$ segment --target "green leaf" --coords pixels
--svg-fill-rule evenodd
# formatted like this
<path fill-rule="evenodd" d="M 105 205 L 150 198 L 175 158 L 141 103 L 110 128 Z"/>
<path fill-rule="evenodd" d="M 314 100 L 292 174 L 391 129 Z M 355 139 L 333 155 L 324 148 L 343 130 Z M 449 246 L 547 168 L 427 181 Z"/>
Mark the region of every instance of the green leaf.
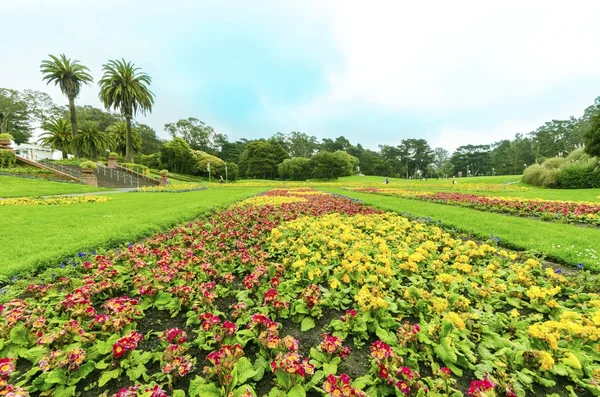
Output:
<path fill-rule="evenodd" d="M 106 369 L 109 365 L 108 363 L 104 361 L 99 361 L 101 362 L 96 363 L 95 368 L 100 369 Z"/>
<path fill-rule="evenodd" d="M 261 356 L 259 356 L 255 361 L 254 366 L 255 372 L 256 370 L 256 374 L 253 378 L 253 381 L 257 382 L 261 380 L 263 377 L 265 372 L 269 367 L 269 363 Z"/>
<path fill-rule="evenodd" d="M 323 363 L 323 371 L 326 376 L 333 374 L 335 374 L 337 371 L 337 365 L 332 363 L 328 363 L 327 362 Z"/>
<path fill-rule="evenodd" d="M 397 337 L 393 334 L 380 327 L 377 327 L 376 332 L 377 337 L 383 341 L 385 343 L 391 345 L 395 345 L 397 342 Z"/>
<path fill-rule="evenodd" d="M 169 304 L 173 299 L 173 298 L 170 294 L 163 291 L 162 291 L 157 294 L 154 304 L 157 307 L 165 306 Z"/>
<path fill-rule="evenodd" d="M 174 390 L 172 394 L 172 397 L 185 397 L 185 392 L 183 390 L 179 389 L 175 390 Z"/>
<path fill-rule="evenodd" d="M 298 384 L 291 389 L 289 391 L 287 395 L 289 397 L 306 397 L 306 393 L 302 385 Z"/>
<path fill-rule="evenodd" d="M 101 387 L 103 386 L 111 380 L 119 377 L 121 373 L 121 368 L 117 368 L 112 370 L 106 371 L 104 371 L 101 375 L 98 382 L 98 386 Z"/>
<path fill-rule="evenodd" d="M 450 363 L 456 363 L 458 359 L 453 347 L 450 344 L 449 338 L 443 338 L 440 343 L 434 346 L 434 351 L 439 359 L 443 361 L 448 367 Z"/>
<path fill-rule="evenodd" d="M 190 382 L 190 385 L 188 391 L 190 397 L 221 397 L 221 390 L 216 384 L 212 383 L 206 383 L 205 379 L 198 376 Z"/>
<path fill-rule="evenodd" d="M 55 397 L 70 397 L 75 396 L 76 388 L 76 386 L 72 386 L 68 387 L 61 386 L 52 391 L 52 395 Z"/>
<path fill-rule="evenodd" d="M 27 329 L 23 326 L 21 325 L 15 327 L 11 329 L 10 334 L 10 339 L 11 343 L 22 346 L 27 346 L 29 343 L 29 338 Z"/>
<path fill-rule="evenodd" d="M 301 331 L 304 332 L 305 332 L 315 327 L 315 323 L 313 319 L 310 317 L 305 317 L 301 324 Z"/>
<path fill-rule="evenodd" d="M 21 353 L 20 355 L 21 357 L 26 359 L 35 365 L 39 362 L 43 356 L 47 353 L 47 348 L 44 346 L 37 346 Z"/>
<path fill-rule="evenodd" d="M 242 384 L 252 377 L 256 376 L 257 372 L 253 367 L 252 364 L 248 358 L 242 356 L 235 365 L 234 369 L 237 373 L 237 380 L 238 384 Z"/>
<path fill-rule="evenodd" d="M 50 384 L 55 384 L 64 385 L 66 384 L 68 380 L 66 375 L 64 371 L 62 370 L 55 370 L 48 373 L 45 380 L 45 383 Z"/>
<path fill-rule="evenodd" d="M 234 393 L 234 397 L 238 397 L 242 395 L 248 391 L 250 391 L 250 392 L 252 396 L 256 396 L 256 393 L 252 387 L 253 386 L 247 385 L 241 385 L 243 386 L 239 386 L 233 393 Z"/>
<path fill-rule="evenodd" d="M 104 355 L 111 353 L 113 344 L 119 339 L 119 335 L 118 334 L 114 334 L 106 341 L 100 341 L 96 342 L 96 344 L 97 350 L 99 354 Z"/>
<path fill-rule="evenodd" d="M 321 352 L 316 349 L 314 347 L 310 349 L 310 356 L 316 360 L 322 363 L 323 362 L 326 360 L 326 356 Z"/>
<path fill-rule="evenodd" d="M 521 308 L 521 300 L 516 298 L 510 297 L 506 297 L 506 299 L 505 299 L 508 304 L 516 308 Z"/>
<path fill-rule="evenodd" d="M 139 364 L 139 365 L 127 369 L 126 373 L 130 380 L 134 381 L 146 374 L 146 368 L 143 364 Z"/>

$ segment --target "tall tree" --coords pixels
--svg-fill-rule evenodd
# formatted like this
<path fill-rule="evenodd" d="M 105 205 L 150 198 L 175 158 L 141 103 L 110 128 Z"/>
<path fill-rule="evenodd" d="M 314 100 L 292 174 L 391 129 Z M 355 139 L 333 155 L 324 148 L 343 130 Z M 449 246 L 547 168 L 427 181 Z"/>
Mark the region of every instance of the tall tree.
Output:
<path fill-rule="evenodd" d="M 0 133 L 10 133 L 17 144 L 27 142 L 31 135 L 31 131 L 29 123 L 29 116 L 27 104 L 22 98 L 18 91 L 10 89 L 0 88 Z"/>
<path fill-rule="evenodd" d="M 107 128 L 106 132 L 109 133 L 114 144 L 114 150 L 121 155 L 126 155 L 127 139 L 127 126 L 126 122 L 117 122 Z M 142 141 L 138 133 L 137 128 L 131 128 L 131 136 L 132 148 L 135 153 L 139 152 L 142 145 Z"/>
<path fill-rule="evenodd" d="M 169 123 L 165 124 L 164 128 L 173 138 L 178 137 L 184 139 L 193 150 L 198 150 L 213 154 L 217 154 L 220 150 L 223 143 L 223 136 L 216 133 L 213 127 L 194 117 L 190 117 L 186 119 L 181 119 L 174 123 Z"/>
<path fill-rule="evenodd" d="M 585 152 L 593 156 L 600 156 L 600 111 L 597 111 L 595 115 L 591 117 L 590 122 L 588 129 L 585 134 Z"/>
<path fill-rule="evenodd" d="M 78 124 L 82 125 L 94 125 L 99 131 L 106 131 L 108 127 L 118 122 L 124 122 L 125 120 L 120 114 L 106 111 L 105 110 L 88 105 L 76 106 Z M 63 111 L 65 115 L 68 114 L 68 107 Z M 62 117 L 68 117 L 67 115 Z"/>
<path fill-rule="evenodd" d="M 61 150 L 63 159 L 68 159 L 68 154 L 71 149 L 72 135 L 70 120 L 63 118 L 59 118 L 57 119 L 53 118 L 42 124 L 42 129 L 45 131 L 40 136 L 39 142 L 50 147 L 55 150 Z"/>
<path fill-rule="evenodd" d="M 126 162 L 133 162 L 133 141 L 131 129 L 132 119 L 138 112 L 145 115 L 147 112 L 151 112 L 154 102 L 154 94 L 150 91 L 151 77 L 143 72 L 132 63 L 121 60 L 111 60 L 106 64 L 103 65 L 104 74 L 99 82 L 100 90 L 99 96 L 105 107 L 108 110 L 112 109 L 119 110 L 126 120 L 127 131 L 126 144 Z"/>
<path fill-rule="evenodd" d="M 43 75 L 43 80 L 48 84 L 53 83 L 58 86 L 63 94 L 67 96 L 69 102 L 70 118 L 73 140 L 75 139 L 78 130 L 75 105 L 75 99 L 79 94 L 83 84 L 91 84 L 93 80 L 87 67 L 79 63 L 79 60 L 75 60 L 68 59 L 63 53 L 59 57 L 49 54 L 50 60 L 43 60 L 40 67 Z M 75 154 L 77 157 L 77 150 Z"/>
<path fill-rule="evenodd" d="M 140 150 L 142 154 L 151 154 L 158 153 L 164 141 L 158 137 L 155 130 L 151 127 L 145 124 L 138 124 L 136 128 L 140 137 L 141 141 L 141 148 Z"/>
<path fill-rule="evenodd" d="M 465 145 L 456 149 L 456 151 L 452 154 L 451 161 L 456 172 L 462 172 L 463 176 L 473 175 L 474 176 L 482 173 L 486 173 L 490 171 L 489 161 L 490 163 L 490 145 Z"/>

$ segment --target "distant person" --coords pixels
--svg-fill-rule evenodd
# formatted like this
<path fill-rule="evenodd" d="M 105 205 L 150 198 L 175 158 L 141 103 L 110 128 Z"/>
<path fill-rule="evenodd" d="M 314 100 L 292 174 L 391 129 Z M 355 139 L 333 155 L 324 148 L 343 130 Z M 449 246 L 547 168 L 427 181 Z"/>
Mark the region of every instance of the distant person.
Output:
<path fill-rule="evenodd" d="M 386 177 L 385 182 L 385 184 L 389 184 L 389 177 Z"/>
<path fill-rule="evenodd" d="M 162 178 L 163 184 L 164 186 L 168 186 L 170 183 L 170 182 L 166 174 L 164 174 L 163 176 L 162 174 Z"/>
<path fill-rule="evenodd" d="M 453 184 L 454 186 L 457 182 L 455 177 L 453 177 L 452 185 Z"/>
<path fill-rule="evenodd" d="M 221 174 L 219 181 L 219 183 L 223 184 L 224 182 L 224 180 Z"/>

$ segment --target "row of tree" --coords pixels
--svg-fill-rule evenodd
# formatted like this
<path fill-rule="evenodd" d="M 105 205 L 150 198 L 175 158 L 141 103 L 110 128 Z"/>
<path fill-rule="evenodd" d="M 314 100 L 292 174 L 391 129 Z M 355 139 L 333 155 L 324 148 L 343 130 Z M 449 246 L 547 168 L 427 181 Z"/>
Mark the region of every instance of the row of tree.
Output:
<path fill-rule="evenodd" d="M 587 142 L 589 147 L 600 146 L 600 136 L 585 134 L 594 128 L 594 120 L 600 113 L 600 97 L 578 118 L 572 117 L 567 120 L 551 120 L 528 134 L 517 133 L 513 140 L 501 140 L 488 145 L 463 145 L 451 154 L 443 148 L 432 148 L 425 139 L 404 139 L 397 145 L 380 145 L 378 150 L 365 149 L 361 144 L 353 145 L 344 135 L 334 139 L 325 138 L 319 141 L 317 137 L 296 131 L 286 134 L 279 132 L 267 139 L 231 141 L 197 118 L 188 118 L 165 124 L 164 129 L 171 137 L 170 141 L 161 140 L 151 127 L 137 123 L 133 119 L 138 112 L 143 114 L 152 110 L 154 95 L 149 89 L 151 78 L 130 62 L 123 60 L 111 60 L 102 67 L 103 75 L 99 81 L 99 96 L 106 110 L 99 109 L 89 106 L 76 106 L 75 101 L 82 87 L 93 82 L 89 69 L 77 60 L 50 55 L 41 65 L 44 82 L 56 84 L 67 97 L 69 106 L 57 107 L 46 93 L 28 90 L 22 92 L 0 88 L 0 132 L 10 132 L 19 144 L 31 138 L 31 130 L 43 128 L 42 142 L 66 153 L 95 158 L 108 149 L 120 152 L 130 163 L 136 154 L 137 160 L 156 165 L 168 165 L 183 173 L 202 173 L 195 165 L 198 151 L 219 159 L 225 163 L 238 165 L 241 176 L 252 178 L 304 178 L 324 175 L 318 169 L 321 163 L 338 159 L 340 164 L 329 166 L 340 170 L 333 173 L 339 175 L 346 173 L 342 159 L 353 167 L 353 171 L 370 175 L 393 176 L 412 178 L 426 176 L 520 174 L 528 165 L 555 156 L 563 156 Z"/>

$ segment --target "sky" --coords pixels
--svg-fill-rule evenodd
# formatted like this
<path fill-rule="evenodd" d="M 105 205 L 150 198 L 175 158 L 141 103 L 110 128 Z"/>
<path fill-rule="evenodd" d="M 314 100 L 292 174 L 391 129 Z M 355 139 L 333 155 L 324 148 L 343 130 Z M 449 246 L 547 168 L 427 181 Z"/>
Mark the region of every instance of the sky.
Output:
<path fill-rule="evenodd" d="M 483 144 L 514 137 L 515 133 L 528 133 L 549 120 L 580 116 L 600 93 L 600 56 L 597 23 L 600 7 L 599 1 L 435 1 L 312 1 L 153 0 L 0 0 L 0 13 L 2 17 L 0 87 L 46 91 L 59 105 L 68 103 L 57 88 L 42 83 L 39 65 L 50 54 L 65 54 L 89 67 L 96 81 L 101 77 L 101 66 L 110 59 L 125 58 L 150 75 L 156 99 L 152 113 L 136 119 L 153 127 L 162 138 L 168 138 L 163 124 L 194 116 L 232 139 L 268 137 L 277 132 L 301 131 L 322 138 L 347 137 L 350 141 L 375 150 L 381 144 L 397 145 L 404 138 L 423 138 L 450 151 L 463 144 Z M 100 107 L 97 84 L 84 88 L 76 103 Z"/>

